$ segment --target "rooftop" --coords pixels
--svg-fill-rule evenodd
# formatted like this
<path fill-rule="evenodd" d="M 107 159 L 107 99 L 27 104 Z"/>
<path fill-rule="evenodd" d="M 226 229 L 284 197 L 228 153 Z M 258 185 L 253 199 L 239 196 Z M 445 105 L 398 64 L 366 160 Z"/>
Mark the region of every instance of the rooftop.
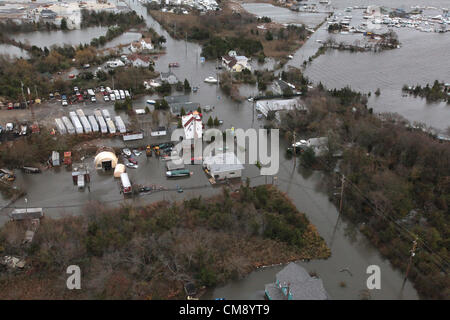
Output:
<path fill-rule="evenodd" d="M 322 280 L 310 276 L 304 268 L 293 262 L 291 262 L 276 275 L 276 283 L 266 284 L 265 288 L 266 294 L 268 294 L 271 300 L 288 300 L 287 293 L 288 289 L 290 294 L 289 300 L 327 300 L 329 297 L 323 286 Z"/>

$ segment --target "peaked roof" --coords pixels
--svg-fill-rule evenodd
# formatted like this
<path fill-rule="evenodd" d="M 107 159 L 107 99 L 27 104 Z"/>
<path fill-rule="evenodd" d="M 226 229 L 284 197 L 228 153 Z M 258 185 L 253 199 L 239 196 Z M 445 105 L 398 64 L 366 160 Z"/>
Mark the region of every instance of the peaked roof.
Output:
<path fill-rule="evenodd" d="M 293 262 L 291 262 L 275 276 L 278 282 L 266 285 L 266 292 L 270 295 L 271 299 L 280 300 L 287 299 L 287 296 L 281 290 L 280 286 L 285 288 L 289 287 L 290 292 L 292 296 L 292 300 L 324 300 L 329 299 L 329 297 L 323 286 L 322 280 L 311 277 L 305 269 L 299 265 Z"/>

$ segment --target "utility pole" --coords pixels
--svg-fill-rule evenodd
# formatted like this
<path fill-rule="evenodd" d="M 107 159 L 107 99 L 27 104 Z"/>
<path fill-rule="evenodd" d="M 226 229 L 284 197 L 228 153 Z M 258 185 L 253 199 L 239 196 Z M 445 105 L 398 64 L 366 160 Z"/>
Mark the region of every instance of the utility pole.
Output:
<path fill-rule="evenodd" d="M 341 182 L 341 191 L 340 200 L 339 215 L 342 213 L 343 197 L 344 191 L 345 177 L 346 176 L 342 175 Z"/>
<path fill-rule="evenodd" d="M 294 152 L 294 169 L 296 166 L 296 140 L 295 142 L 296 138 L 296 133 L 294 129 L 293 134 L 293 144 L 294 148 L 293 146 Z"/>
<path fill-rule="evenodd" d="M 403 284 L 402 288 L 404 286 L 407 280 L 411 265 L 412 265 L 412 260 L 415 255 L 415 252 L 417 248 L 417 239 L 419 238 L 415 237 L 417 238 L 413 241 L 413 245 L 411 250 L 410 251 L 411 254 L 410 257 L 406 272 Z"/>
<path fill-rule="evenodd" d="M 28 105 L 24 92 L 23 87 L 23 83 L 21 80 L 21 88 L 22 96 L 24 100 L 26 106 L 28 109 Z"/>

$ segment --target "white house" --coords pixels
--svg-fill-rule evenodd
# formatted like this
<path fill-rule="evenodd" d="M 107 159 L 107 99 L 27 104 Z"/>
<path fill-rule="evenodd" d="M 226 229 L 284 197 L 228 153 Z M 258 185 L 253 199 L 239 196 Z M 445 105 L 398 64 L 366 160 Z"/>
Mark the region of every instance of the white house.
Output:
<path fill-rule="evenodd" d="M 251 66 L 247 63 L 249 59 L 245 56 L 241 56 L 237 55 L 236 51 L 232 50 L 228 52 L 228 55 L 223 56 L 222 59 L 222 64 L 225 69 L 229 71 L 236 72 L 240 72 L 245 69 L 251 70 Z"/>
<path fill-rule="evenodd" d="M 126 65 L 120 60 L 118 59 L 114 60 L 108 61 L 106 63 L 107 67 L 112 68 L 121 67 Z"/>
<path fill-rule="evenodd" d="M 131 43 L 129 49 L 131 52 L 136 53 L 141 52 L 147 50 L 153 50 L 154 48 L 154 47 L 151 41 L 151 38 L 142 38 L 141 40 L 137 41 Z"/>
<path fill-rule="evenodd" d="M 150 63 L 150 58 L 147 56 L 143 56 L 136 54 L 132 54 L 127 57 L 128 59 L 134 67 L 149 67 Z"/>
<path fill-rule="evenodd" d="M 172 85 L 177 83 L 178 82 L 178 78 L 171 72 L 162 72 L 161 71 L 160 76 L 161 81 L 166 82 L 167 82 Z"/>
<path fill-rule="evenodd" d="M 201 116 L 197 111 L 193 111 L 184 116 L 182 116 L 182 125 L 184 129 L 185 135 L 185 139 L 189 140 L 190 139 L 201 139 L 202 137 L 202 120 Z"/>
<path fill-rule="evenodd" d="M 311 138 L 307 140 L 307 146 L 313 149 L 314 152 L 316 156 L 323 156 L 328 150 L 328 138 L 326 137 L 319 137 L 317 138 Z"/>
<path fill-rule="evenodd" d="M 211 176 L 217 180 L 221 180 L 235 178 L 240 178 L 242 175 L 242 171 L 244 167 L 237 158 L 233 152 L 226 152 L 228 153 L 223 153 L 213 156 L 205 157 L 203 161 L 203 167 L 209 171 Z"/>

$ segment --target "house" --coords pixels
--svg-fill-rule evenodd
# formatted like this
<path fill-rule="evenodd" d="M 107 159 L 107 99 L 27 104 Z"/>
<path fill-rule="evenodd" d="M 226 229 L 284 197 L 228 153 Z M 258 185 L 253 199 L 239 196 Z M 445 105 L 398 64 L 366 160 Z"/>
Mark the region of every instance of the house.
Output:
<path fill-rule="evenodd" d="M 228 55 L 223 56 L 222 59 L 222 64 L 225 69 L 232 72 L 241 72 L 245 69 L 250 70 L 252 69 L 248 63 L 248 58 L 244 56 L 238 56 L 235 51 L 229 51 Z"/>
<path fill-rule="evenodd" d="M 107 67 L 112 68 L 121 67 L 126 65 L 120 60 L 118 59 L 114 60 L 108 61 L 106 63 Z"/>
<path fill-rule="evenodd" d="M 295 86 L 285 81 L 280 79 L 275 79 L 272 85 L 272 88 L 275 94 L 282 95 L 287 91 L 285 90 L 289 90 L 291 91 L 295 89 Z"/>
<path fill-rule="evenodd" d="M 190 112 L 184 116 L 182 116 L 182 124 L 185 134 L 185 138 L 186 140 L 195 139 L 201 139 L 202 137 L 202 131 L 203 127 L 201 114 L 196 111 L 192 111 L 194 112 Z"/>
<path fill-rule="evenodd" d="M 177 83 L 179 81 L 175 74 L 170 71 L 168 72 L 162 72 L 160 73 L 160 77 L 161 81 L 166 82 L 167 82 L 172 85 Z"/>
<path fill-rule="evenodd" d="M 306 111 L 306 107 L 301 104 L 300 98 L 292 98 L 290 99 L 280 99 L 262 100 L 258 100 L 255 107 L 257 111 L 261 112 L 266 118 L 268 116 L 269 112 L 274 111 L 272 112 L 295 110 L 295 109 L 300 110 Z"/>
<path fill-rule="evenodd" d="M 131 54 L 133 55 L 129 55 L 127 58 L 131 63 L 134 67 L 142 67 L 147 68 L 151 64 L 151 60 L 150 57 L 146 56 L 142 56 L 137 54 Z"/>
<path fill-rule="evenodd" d="M 205 157 L 203 163 L 203 167 L 207 169 L 212 177 L 216 180 L 221 180 L 235 178 L 240 178 L 242 175 L 242 171 L 244 167 L 237 158 L 233 152 L 228 152 L 226 153 L 221 153 L 213 156 Z"/>
<path fill-rule="evenodd" d="M 170 108 L 172 114 L 176 116 L 181 116 L 181 112 L 184 108 L 185 113 L 188 113 L 196 111 L 200 106 L 200 104 L 195 102 L 187 101 L 189 102 L 182 102 L 169 104 Z"/>
<path fill-rule="evenodd" d="M 293 262 L 291 262 L 286 267 L 276 274 L 276 279 L 275 283 L 265 284 L 265 294 L 268 300 L 328 300 L 329 296 L 323 286 L 322 280 L 315 277 L 311 277 L 304 268 Z"/>
<path fill-rule="evenodd" d="M 323 156 L 328 150 L 328 138 L 326 137 L 319 137 L 317 138 L 311 138 L 307 140 L 307 146 L 313 149 L 314 152 L 316 156 Z"/>
<path fill-rule="evenodd" d="M 130 45 L 129 50 L 134 53 L 139 53 L 145 51 L 149 51 L 154 49 L 154 47 L 151 41 L 151 38 L 142 38 L 141 40 L 133 42 Z"/>
<path fill-rule="evenodd" d="M 56 12 L 53 11 L 49 9 L 42 9 L 40 13 L 40 18 L 46 20 L 55 20 L 56 16 L 57 16 Z"/>

